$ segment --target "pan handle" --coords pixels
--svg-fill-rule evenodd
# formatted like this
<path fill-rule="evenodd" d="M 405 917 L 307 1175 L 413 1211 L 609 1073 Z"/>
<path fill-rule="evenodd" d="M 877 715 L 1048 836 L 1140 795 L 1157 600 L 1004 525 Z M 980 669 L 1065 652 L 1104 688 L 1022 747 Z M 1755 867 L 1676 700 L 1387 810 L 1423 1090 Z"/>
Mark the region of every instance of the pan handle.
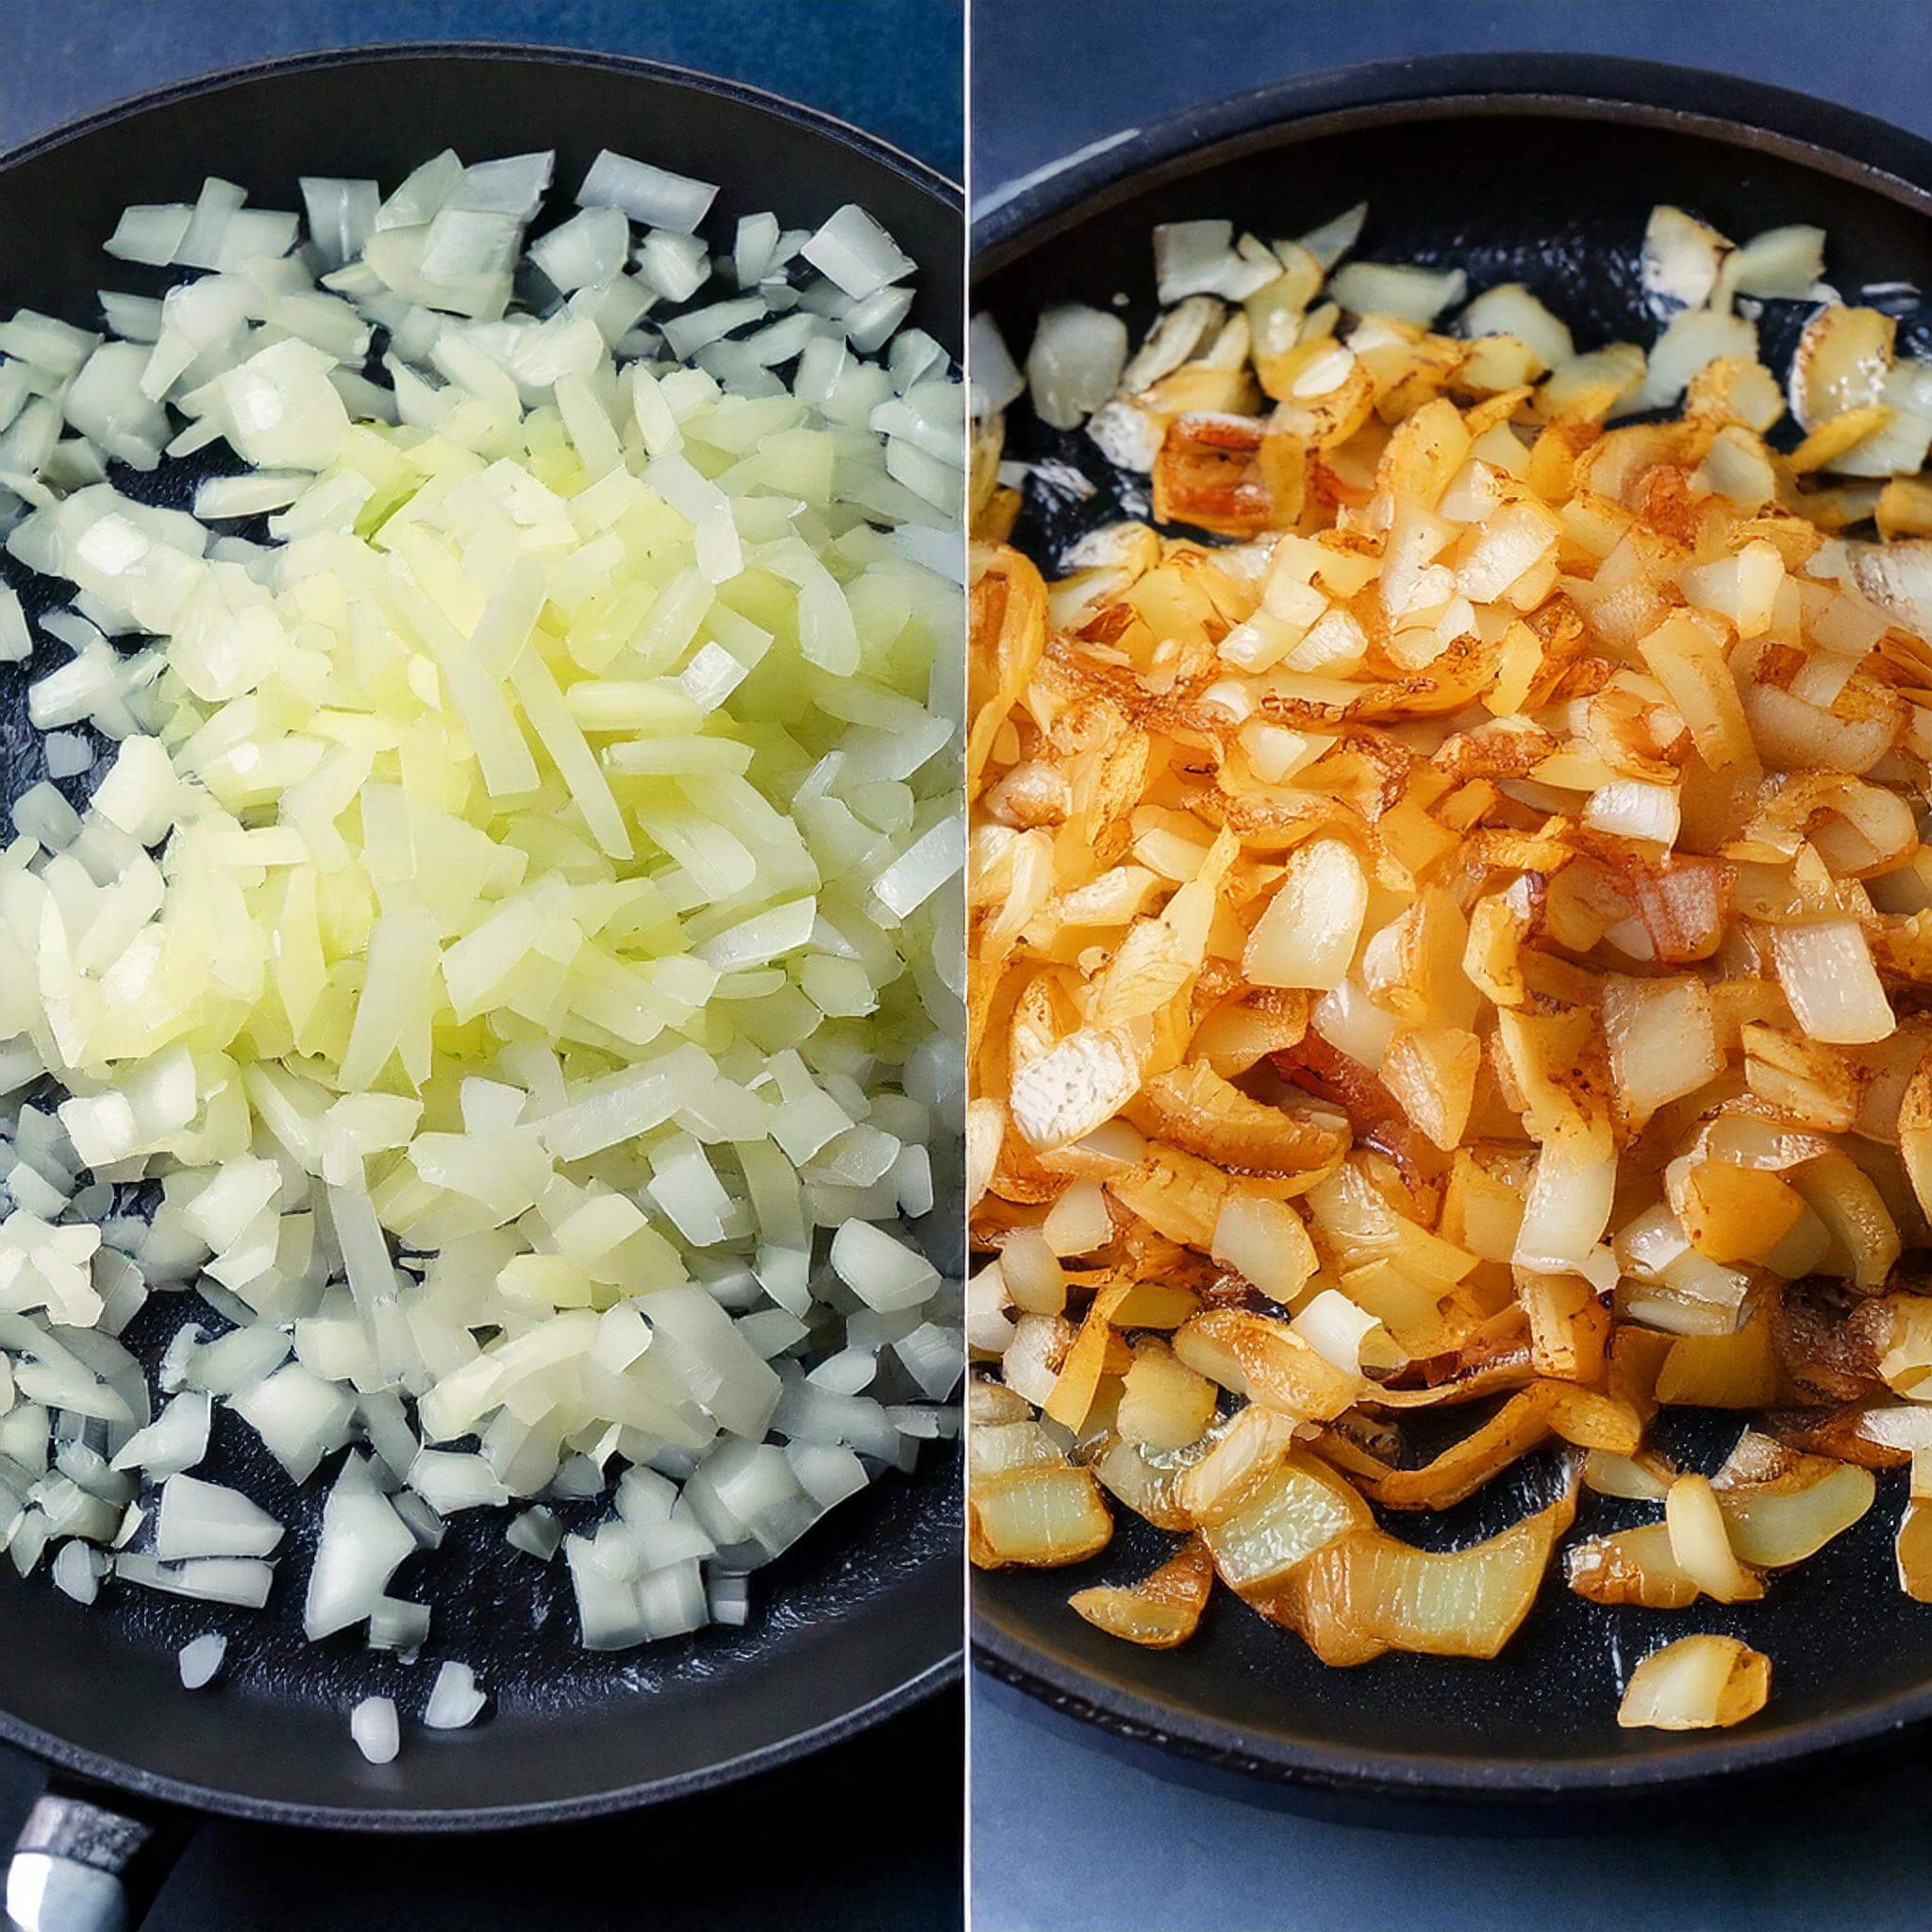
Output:
<path fill-rule="evenodd" d="M 56 1779 L 36 1802 L 17 1839 L 7 1872 L 5 1901 L 9 1932 L 133 1932 L 187 1840 L 191 1826 L 179 1813 L 144 1807 L 97 1787 L 86 1787 Z"/>

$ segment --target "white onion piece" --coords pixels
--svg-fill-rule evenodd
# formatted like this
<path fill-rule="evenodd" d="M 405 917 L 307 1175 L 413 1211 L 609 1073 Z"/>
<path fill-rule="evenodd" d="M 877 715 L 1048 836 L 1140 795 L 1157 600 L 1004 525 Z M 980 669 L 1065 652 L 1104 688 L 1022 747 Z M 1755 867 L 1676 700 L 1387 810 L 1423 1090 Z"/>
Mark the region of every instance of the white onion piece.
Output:
<path fill-rule="evenodd" d="M 0 662 L 25 662 L 32 653 L 32 636 L 17 594 L 8 584 L 0 583 Z"/>
<path fill-rule="evenodd" d="M 344 1478 L 332 1490 L 325 1506 L 322 1531 L 310 1574 L 304 1611 L 304 1632 L 313 1642 L 373 1615 L 399 1564 L 417 1548 L 415 1538 L 385 1497 L 375 1491 L 353 1487 L 353 1479 Z"/>
<path fill-rule="evenodd" d="M 176 259 L 193 216 L 193 210 L 185 204 L 161 205 L 131 206 L 124 210 L 113 233 L 104 244 L 106 252 L 122 259 L 163 267 Z"/>
<path fill-rule="evenodd" d="M 408 1486 L 441 1515 L 445 1517 L 466 1508 L 497 1505 L 508 1500 L 510 1493 L 481 1456 L 426 1449 L 417 1455 L 408 1474 Z"/>
<path fill-rule="evenodd" d="M 186 1690 L 202 1689 L 211 1682 L 219 1672 L 225 1657 L 227 1640 L 220 1633 L 207 1633 L 192 1640 L 179 1650 L 177 1658 L 181 1682 Z"/>
<path fill-rule="evenodd" d="M 1676 788 L 1637 779 L 1615 779 L 1597 788 L 1586 802 L 1582 823 L 1590 828 L 1625 838 L 1672 845 L 1676 840 L 1681 818 Z"/>
<path fill-rule="evenodd" d="M 645 236 L 638 248 L 637 260 L 641 277 L 658 297 L 673 302 L 682 302 L 697 292 L 708 276 L 708 263 L 704 244 L 696 237 L 659 226 Z"/>
<path fill-rule="evenodd" d="M 899 249 L 888 233 L 870 214 L 853 203 L 837 209 L 801 247 L 800 254 L 845 293 L 855 298 L 865 298 L 913 273 L 916 264 Z"/>
<path fill-rule="evenodd" d="M 1722 261 L 1731 246 L 1719 233 L 1672 205 L 1658 205 L 1653 208 L 1646 226 L 1641 261 L 1641 275 L 1645 291 L 1663 303 L 1693 308 L 1706 302 L 1716 286 Z"/>
<path fill-rule="evenodd" d="M 1329 280 L 1326 292 L 1344 308 L 1359 315 L 1387 314 L 1425 325 L 1442 312 L 1461 302 L 1467 290 L 1467 275 L 1463 270 L 1434 271 L 1415 266 L 1356 262 L 1340 269 Z"/>
<path fill-rule="evenodd" d="M 177 1473 L 161 1485 L 155 1552 L 163 1561 L 207 1557 L 265 1557 L 275 1550 L 284 1533 L 282 1524 L 237 1491 Z"/>
<path fill-rule="evenodd" d="M 71 1541 L 61 1544 L 53 1562 L 51 1574 L 55 1586 L 75 1602 L 85 1605 L 92 1603 L 98 1594 L 100 1574 L 95 1567 L 96 1556 L 84 1541 Z"/>
<path fill-rule="evenodd" d="M 1642 384 L 1619 405 L 1618 414 L 1667 407 L 1678 399 L 1692 377 L 1713 361 L 1728 358 L 1757 360 L 1757 335 L 1753 325 L 1742 318 L 1702 308 L 1685 308 L 1673 319 L 1651 350 Z"/>
<path fill-rule="evenodd" d="M 52 733 L 45 740 L 43 748 L 50 778 L 56 779 L 74 775 L 90 768 L 93 762 L 93 752 L 85 738 L 75 733 Z"/>
<path fill-rule="evenodd" d="M 419 165 L 377 208 L 374 217 L 373 231 L 426 225 L 450 198 L 464 172 L 459 158 L 453 150 L 445 149 Z"/>
<path fill-rule="evenodd" d="M 1877 976 L 1863 933 L 1854 921 L 1839 920 L 1803 926 L 1780 926 L 1773 929 L 1773 953 L 1779 982 L 1804 1032 L 1816 1041 L 1838 1043 L 1863 1043 L 1889 1038 L 1895 1024 L 1890 1002 Z"/>
<path fill-rule="evenodd" d="M 222 243 L 230 221 L 246 201 L 245 190 L 212 175 L 205 180 L 182 239 L 172 258 L 179 265 L 207 269 L 220 267 Z"/>
<path fill-rule="evenodd" d="M 466 167 L 441 211 L 464 210 L 507 214 L 521 224 L 529 222 L 539 209 L 555 174 L 555 153 L 551 149 L 475 163 Z"/>
<path fill-rule="evenodd" d="M 299 184 L 306 210 L 310 240 L 325 269 L 337 269 L 359 256 L 375 225 L 381 190 L 374 180 L 303 176 Z"/>
<path fill-rule="evenodd" d="M 1039 320 L 1025 365 L 1025 379 L 1040 419 L 1056 428 L 1074 429 L 1111 396 L 1120 379 L 1127 350 L 1126 328 L 1119 317 L 1084 305 L 1065 305 L 1046 309 Z"/>
<path fill-rule="evenodd" d="M 257 1609 L 265 1605 L 274 1578 L 273 1566 L 264 1560 L 235 1557 L 208 1557 L 170 1565 L 152 1556 L 125 1552 L 114 1560 L 117 1577 L 161 1592 Z"/>
<path fill-rule="evenodd" d="M 1322 1356 L 1338 1367 L 1352 1373 L 1360 1367 L 1362 1344 L 1380 1324 L 1338 1290 L 1328 1289 L 1315 1294 L 1291 1321 L 1290 1327 Z"/>
<path fill-rule="evenodd" d="M 21 309 L 7 323 L 0 325 L 0 350 L 53 375 L 64 379 L 75 375 L 100 341 L 99 335 L 31 309 Z"/>
<path fill-rule="evenodd" d="M 561 1524 L 554 1512 L 540 1506 L 525 1511 L 512 1520 L 505 1538 L 514 1547 L 546 1561 L 554 1557 L 562 1541 Z"/>
<path fill-rule="evenodd" d="M 392 1762 L 398 1754 L 400 1738 L 398 1718 L 393 1701 L 382 1695 L 363 1698 L 354 1708 L 350 1720 L 351 1736 L 361 1755 L 372 1764 L 381 1765 Z"/>
<path fill-rule="evenodd" d="M 1722 306 L 1737 295 L 1789 300 L 1809 297 L 1824 275 L 1824 230 L 1806 225 L 1793 225 L 1761 233 L 1725 257 L 1712 306 Z"/>
<path fill-rule="evenodd" d="M 441 1664 L 425 1707 L 423 1722 L 431 1729 L 459 1729 L 467 1726 L 480 1714 L 488 1699 L 476 1687 L 474 1670 L 467 1664 L 452 1659 Z"/>
<path fill-rule="evenodd" d="M 597 156 L 575 196 L 579 207 L 617 208 L 641 225 L 688 235 L 693 232 L 707 214 L 718 192 L 717 187 L 624 157 L 606 148 Z"/>
<path fill-rule="evenodd" d="M 774 265 L 782 230 L 776 216 L 769 211 L 740 217 L 736 227 L 733 250 L 733 270 L 740 289 L 748 289 L 760 281 Z"/>
<path fill-rule="evenodd" d="M 1202 219 L 1157 225 L 1152 233 L 1158 299 L 1164 305 L 1176 304 L 1191 294 L 1226 292 L 1238 300 L 1253 290 L 1244 288 L 1238 296 L 1225 285 L 1229 273 L 1249 267 L 1235 255 L 1233 223 L 1224 219 Z"/>
<path fill-rule="evenodd" d="M 312 1474 L 325 1455 L 346 1441 L 355 1403 L 343 1391 L 296 1363 L 291 1363 L 232 1399 L 230 1406 L 257 1433 L 295 1481 L 303 1481 Z"/>
<path fill-rule="evenodd" d="M 831 1262 L 839 1276 L 870 1307 L 882 1312 L 917 1306 L 928 1298 L 937 1283 L 937 1272 L 924 1257 L 867 1222 L 853 1220 L 840 1227 L 832 1242 Z"/>
<path fill-rule="evenodd" d="M 561 292 L 570 293 L 583 287 L 600 287 L 610 280 L 625 265 L 629 250 L 629 225 L 622 210 L 615 208 L 586 208 L 530 244 L 529 256 Z"/>
<path fill-rule="evenodd" d="M 372 1649 L 400 1652 L 407 1657 L 417 1652 L 429 1636 L 432 1615 L 429 1605 L 385 1595 L 378 1598 L 369 1616 L 367 1642 Z"/>

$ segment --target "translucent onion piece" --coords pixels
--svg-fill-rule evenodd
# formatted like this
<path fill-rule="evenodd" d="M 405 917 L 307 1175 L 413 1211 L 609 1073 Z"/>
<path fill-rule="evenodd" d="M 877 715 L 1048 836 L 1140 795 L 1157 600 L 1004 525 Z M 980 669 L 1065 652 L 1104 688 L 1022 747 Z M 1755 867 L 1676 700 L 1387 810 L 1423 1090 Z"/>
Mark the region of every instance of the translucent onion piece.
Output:
<path fill-rule="evenodd" d="M 1113 392 L 1125 360 L 1127 344 L 1125 327 L 1118 317 L 1082 305 L 1049 308 L 1040 319 L 1026 360 L 1026 381 L 1041 419 L 1056 428 L 1075 428 Z"/>
<path fill-rule="evenodd" d="M 1632 1673 L 1617 1713 L 1620 1727 L 1679 1730 L 1724 1727 L 1739 1724 L 1763 1708 L 1769 1695 L 1770 1659 L 1731 1636 L 1702 1634 L 1672 1641 L 1643 1658 Z"/>
<path fill-rule="evenodd" d="M 1666 1522 L 1673 1558 L 1700 1590 L 1721 1602 L 1734 1602 L 1750 1593 L 1751 1583 L 1731 1546 L 1725 1521 L 1708 1478 L 1688 1473 L 1674 1481 L 1666 1499 Z"/>
<path fill-rule="evenodd" d="M 1494 1657 L 1509 1640 L 1533 1604 L 1553 1548 L 1574 1514 L 1574 1497 L 1568 1495 L 1486 1542 L 1450 1553 L 1423 1552 L 1373 1530 L 1360 1530 L 1318 1552 L 1294 1579 L 1298 1600 L 1276 1597 L 1274 1609 L 1303 1629 L 1323 1655 L 1324 1638 L 1335 1643 L 1335 1660 L 1363 1655 L 1360 1646 L 1380 1646 L 1442 1656 Z"/>
<path fill-rule="evenodd" d="M 1125 1589 L 1099 1586 L 1078 1591 L 1069 1598 L 1069 1606 L 1094 1626 L 1144 1648 L 1173 1648 L 1192 1636 L 1210 1591 L 1214 1572 L 1204 1544 L 1192 1538 L 1171 1558 L 1141 1582 Z"/>
<path fill-rule="evenodd" d="M 1112 1532 L 1112 1522 L 1092 1476 L 1084 1469 L 1061 1463 L 1019 1470 L 974 1483 L 969 1495 L 969 1539 L 973 1562 L 987 1569 L 1020 1563 L 1031 1567 L 1058 1567 L 1084 1560 L 1105 1546 Z"/>

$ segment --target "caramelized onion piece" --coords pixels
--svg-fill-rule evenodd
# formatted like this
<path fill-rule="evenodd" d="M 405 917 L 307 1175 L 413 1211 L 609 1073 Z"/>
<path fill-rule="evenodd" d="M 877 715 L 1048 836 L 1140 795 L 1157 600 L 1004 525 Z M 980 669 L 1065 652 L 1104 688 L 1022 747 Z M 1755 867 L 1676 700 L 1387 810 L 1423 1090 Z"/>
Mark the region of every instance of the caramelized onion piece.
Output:
<path fill-rule="evenodd" d="M 1058 1567 L 1085 1560 L 1106 1546 L 1112 1533 L 1112 1520 L 1090 1472 L 1063 1461 L 978 1478 L 968 1485 L 969 1552 L 977 1567 Z"/>
<path fill-rule="evenodd" d="M 1244 1495 L 1236 1508 L 1204 1523 L 1201 1533 L 1223 1582 L 1243 1597 L 1271 1595 L 1295 1568 L 1336 1541 L 1374 1524 L 1368 1508 L 1346 1482 L 1313 1459 L 1291 1455 Z"/>
<path fill-rule="evenodd" d="M 1510 1397 L 1491 1418 L 1427 1463 L 1414 1468 L 1389 1468 L 1333 1432 L 1322 1440 L 1321 1451 L 1355 1480 L 1363 1493 L 1388 1509 L 1444 1509 L 1462 1500 L 1545 1441 L 1551 1433 L 1551 1403 L 1544 1385 L 1538 1384 Z"/>
<path fill-rule="evenodd" d="M 1574 1517 L 1574 1487 L 1543 1509 L 1488 1541 L 1456 1552 L 1424 1552 L 1374 1529 L 1357 1530 L 1318 1551 L 1269 1605 L 1268 1615 L 1299 1630 L 1326 1662 L 1359 1662 L 1386 1648 L 1440 1656 L 1487 1657 L 1496 1656 L 1520 1625 L 1540 1590 L 1553 1549 Z"/>
<path fill-rule="evenodd" d="M 1739 1562 L 1731 1545 L 1726 1522 L 1708 1477 L 1687 1472 L 1674 1479 L 1665 1499 L 1667 1539 L 1674 1564 L 1706 1594 L 1723 1603 L 1737 1602 L 1754 1593 L 1754 1580 Z"/>
<path fill-rule="evenodd" d="M 1089 1623 L 1113 1636 L 1143 1647 L 1160 1649 L 1174 1648 L 1192 1637 L 1211 1591 L 1215 1569 L 1201 1538 L 1192 1537 L 1165 1563 L 1141 1581 L 1130 1587 L 1094 1586 L 1074 1593 L 1068 1600 L 1070 1607 Z"/>
<path fill-rule="evenodd" d="M 1802 1561 L 1861 1519 L 1875 1500 L 1875 1483 L 1869 1470 L 1796 1451 L 1755 1430 L 1746 1430 L 1710 1484 L 1724 1517 L 1730 1545 L 1741 1561 L 1761 1569 L 1783 1568 Z"/>
<path fill-rule="evenodd" d="M 1906 1594 L 1920 1602 L 1932 1602 L 1932 1449 L 1914 1452 L 1911 1463 L 1910 1492 L 1897 1530 L 1895 1548 L 1900 1584 Z"/>
<path fill-rule="evenodd" d="M 1652 1608 L 1686 1608 L 1703 1593 L 1697 1580 L 1682 1568 L 1674 1555 L 1666 1524 L 1658 1523 L 1582 1540 L 1566 1552 L 1567 1581 L 1573 1591 L 1603 1606 L 1636 1605 Z M 1763 1595 L 1763 1584 L 1747 1574 L 1733 1602 L 1752 1601 Z"/>
<path fill-rule="evenodd" d="M 1618 1710 L 1620 1727 L 1676 1730 L 1725 1727 L 1740 1723 L 1762 1709 L 1768 1698 L 1771 1659 L 1729 1636 L 1700 1634 L 1677 1640 L 1648 1655 L 1633 1671 Z"/>
<path fill-rule="evenodd" d="M 1174 1334 L 1174 1351 L 1181 1360 L 1214 1381 L 1294 1422 L 1328 1422 L 1349 1409 L 1364 1391 L 1362 1377 L 1333 1365 L 1283 1322 L 1240 1309 L 1209 1309 L 1194 1317 Z"/>

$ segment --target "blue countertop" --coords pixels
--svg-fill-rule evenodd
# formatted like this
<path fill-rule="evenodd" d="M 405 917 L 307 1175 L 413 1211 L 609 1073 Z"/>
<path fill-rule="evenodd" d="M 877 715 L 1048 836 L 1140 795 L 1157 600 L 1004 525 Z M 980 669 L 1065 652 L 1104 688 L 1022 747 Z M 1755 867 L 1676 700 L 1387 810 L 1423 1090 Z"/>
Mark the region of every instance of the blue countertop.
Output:
<path fill-rule="evenodd" d="M 1838 1777 L 1803 1810 L 1780 1811 L 1750 1800 L 1727 1813 L 1657 1829 L 1574 1839 L 1530 1830 L 1502 1840 L 1398 1832 L 1323 1823 L 1264 1807 L 1235 1785 L 1209 1793 L 1174 1781 L 1155 1755 L 1099 1746 L 1086 1728 L 975 1673 L 973 1687 L 973 1923 L 978 1932 L 1916 1932 L 1932 1923 L 1932 1840 L 1923 1829 L 1924 1768 L 1850 1786 Z M 1199 103 L 1293 75 L 1373 59 L 1447 52 L 1595 50 L 1720 70 L 1815 93 L 1932 135 L 1932 91 L 1925 86 L 1932 8 L 1925 0 L 978 0 L 974 10 L 974 201 L 1092 141 Z"/>
<path fill-rule="evenodd" d="M 963 1700 L 951 1692 L 805 1765 L 631 1820 L 485 1840 L 344 1841 L 320 1834 L 210 1823 L 196 1835 L 146 1924 L 154 1932 L 326 1932 L 378 1923 L 424 1932 L 625 1932 L 647 1923 L 653 1932 L 904 1932 L 958 1926 Z M 293 51 L 442 38 L 541 42 L 635 54 L 733 76 L 824 109 L 883 137 L 958 179 L 962 172 L 962 0 L 608 0 L 601 4 L 501 4 L 488 0 L 0 0 L 0 146 L 11 145 L 60 121 L 171 80 Z M 43 1781 L 32 1760 L 0 1748 L 0 1857 Z"/>

